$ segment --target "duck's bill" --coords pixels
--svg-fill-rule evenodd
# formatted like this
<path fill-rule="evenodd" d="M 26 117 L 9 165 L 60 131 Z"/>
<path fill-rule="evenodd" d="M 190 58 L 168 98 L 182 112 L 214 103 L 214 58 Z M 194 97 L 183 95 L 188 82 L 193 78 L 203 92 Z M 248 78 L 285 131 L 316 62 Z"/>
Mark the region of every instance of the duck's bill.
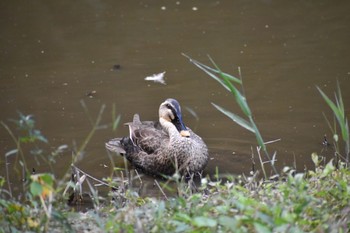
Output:
<path fill-rule="evenodd" d="M 181 130 L 180 133 L 181 136 L 186 137 L 190 137 L 190 132 L 187 130 Z"/>

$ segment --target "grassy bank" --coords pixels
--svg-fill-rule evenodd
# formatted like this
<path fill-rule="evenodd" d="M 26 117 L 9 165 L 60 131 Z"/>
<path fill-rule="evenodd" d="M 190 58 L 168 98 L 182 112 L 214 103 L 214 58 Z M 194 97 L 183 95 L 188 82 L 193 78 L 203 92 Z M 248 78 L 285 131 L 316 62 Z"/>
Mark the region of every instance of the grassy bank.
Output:
<path fill-rule="evenodd" d="M 253 232 L 347 232 L 350 227 L 349 223 L 350 199 L 350 172 L 346 169 L 337 169 L 330 163 L 323 167 L 319 167 L 313 172 L 292 175 L 294 171 L 288 171 L 282 180 L 270 182 L 243 181 L 211 182 L 203 181 L 199 192 L 191 195 L 173 198 L 169 200 L 157 200 L 153 199 L 131 200 L 124 208 L 107 207 L 102 211 L 92 211 L 83 216 L 94 222 L 102 231 L 117 232 L 124 231 L 133 232 Z"/>
<path fill-rule="evenodd" d="M 42 193 L 38 197 L 32 190 L 27 192 L 28 198 L 26 202 L 19 202 L 12 199 L 4 198 L 4 186 L 1 190 L 2 197 L 0 205 L 1 214 L 0 221 L 2 227 L 1 232 L 20 232 L 25 231 L 44 232 L 81 232 L 85 231 L 100 232 L 347 232 L 350 228 L 350 171 L 343 167 L 336 168 L 331 161 L 324 167 L 318 165 L 314 171 L 295 174 L 293 170 L 285 169 L 285 172 L 278 181 L 256 181 L 254 177 L 229 179 L 225 182 L 211 181 L 204 178 L 194 194 L 189 191 L 187 184 L 181 184 L 181 195 L 169 199 L 140 198 L 136 192 L 131 189 L 125 190 L 125 192 L 111 191 L 102 204 L 95 203 L 95 208 L 83 213 L 73 211 L 65 205 L 59 190 L 49 189 L 46 195 L 52 191 L 52 198 L 50 199 Z M 314 160 L 318 161 L 318 156 L 314 154 Z M 47 209 L 49 205 L 51 209 L 49 216 Z"/>

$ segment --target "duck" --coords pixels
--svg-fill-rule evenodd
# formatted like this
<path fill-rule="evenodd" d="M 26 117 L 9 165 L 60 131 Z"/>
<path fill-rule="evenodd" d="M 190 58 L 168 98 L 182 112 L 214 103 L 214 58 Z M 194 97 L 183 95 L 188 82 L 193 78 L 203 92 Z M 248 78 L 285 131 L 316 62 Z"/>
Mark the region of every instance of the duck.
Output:
<path fill-rule="evenodd" d="M 134 114 L 132 122 L 125 123 L 129 128 L 129 135 L 121 138 L 115 138 L 108 141 L 105 145 L 107 150 L 122 155 L 138 170 L 151 175 L 167 177 L 177 174 L 181 176 L 195 175 L 201 174 L 208 162 L 209 155 L 207 146 L 201 137 L 194 133 L 190 128 L 186 127 L 183 121 L 181 109 L 179 102 L 175 99 L 169 98 L 160 104 L 159 109 L 159 121 L 141 121 L 139 114 Z"/>

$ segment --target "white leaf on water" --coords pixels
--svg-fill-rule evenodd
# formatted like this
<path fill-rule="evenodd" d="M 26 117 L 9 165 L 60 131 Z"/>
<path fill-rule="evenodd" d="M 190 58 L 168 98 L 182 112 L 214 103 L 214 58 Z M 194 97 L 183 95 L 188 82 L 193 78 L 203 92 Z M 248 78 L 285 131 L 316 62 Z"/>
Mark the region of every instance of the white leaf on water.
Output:
<path fill-rule="evenodd" d="M 147 81 L 152 81 L 160 83 L 164 85 L 166 85 L 164 78 L 164 74 L 166 73 L 165 71 L 157 74 L 154 74 L 150 76 L 148 76 L 144 79 Z"/>

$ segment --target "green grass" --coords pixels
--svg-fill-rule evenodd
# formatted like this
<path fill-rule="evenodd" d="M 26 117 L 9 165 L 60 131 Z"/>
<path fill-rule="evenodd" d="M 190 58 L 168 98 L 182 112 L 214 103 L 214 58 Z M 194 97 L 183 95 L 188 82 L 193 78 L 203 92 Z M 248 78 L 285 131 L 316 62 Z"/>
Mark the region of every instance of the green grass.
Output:
<path fill-rule="evenodd" d="M 47 227 L 42 227 L 47 218 L 38 203 L 25 204 L 10 200 L 2 199 L 0 205 L 1 213 L 6 213 L 0 219 L 4 231 L 51 231 L 75 230 L 79 231 L 90 229 L 102 232 L 237 232 L 347 232 L 350 227 L 349 211 L 350 205 L 350 171 L 343 168 L 337 169 L 330 163 L 323 167 L 319 167 L 314 171 L 293 175 L 287 172 L 284 176 L 284 181 L 267 183 L 254 181 L 247 181 L 236 179 L 223 183 L 216 181 L 203 181 L 198 192 L 191 195 L 171 198 L 164 200 L 149 198 L 142 199 L 130 189 L 124 194 L 127 201 L 123 207 L 114 205 L 113 201 L 107 202 L 84 214 L 76 213 L 63 208 L 63 204 L 56 203 L 53 208 L 51 219 Z"/>
<path fill-rule="evenodd" d="M 350 227 L 348 214 L 350 197 L 349 192 L 350 172 L 344 168 L 337 170 L 329 163 L 325 168 L 318 167 L 316 171 L 303 174 L 284 174 L 285 181 L 268 183 L 258 182 L 251 182 L 235 180 L 224 183 L 210 181 L 200 187 L 201 191 L 185 198 L 181 197 L 171 199 L 167 201 L 148 199 L 144 205 L 138 207 L 134 202 L 119 210 L 113 209 L 107 219 L 114 223 L 105 225 L 105 230 L 115 232 L 128 229 L 142 229 L 146 232 L 308 232 L 312 231 L 327 232 L 346 232 Z"/>

